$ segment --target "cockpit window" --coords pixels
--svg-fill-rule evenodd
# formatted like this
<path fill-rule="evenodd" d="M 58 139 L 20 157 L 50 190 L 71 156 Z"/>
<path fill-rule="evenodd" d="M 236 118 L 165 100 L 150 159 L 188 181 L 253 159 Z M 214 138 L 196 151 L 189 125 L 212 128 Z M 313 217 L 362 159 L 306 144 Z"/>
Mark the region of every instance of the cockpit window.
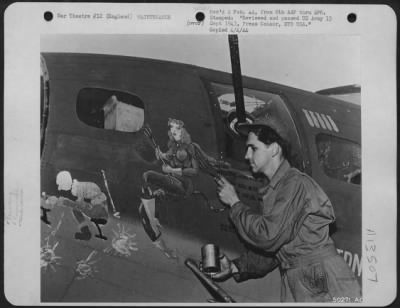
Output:
<path fill-rule="evenodd" d="M 252 122 L 257 118 L 265 114 L 273 114 L 281 119 L 282 125 L 286 125 L 286 130 L 289 135 L 289 142 L 291 146 L 291 153 L 289 159 L 291 164 L 302 170 L 304 169 L 302 164 L 300 140 L 293 120 L 287 107 L 284 101 L 280 95 L 274 93 L 247 88 L 243 88 L 246 116 L 246 122 Z M 211 83 L 214 93 L 218 100 L 220 112 L 227 131 L 226 146 L 225 151 L 228 157 L 234 158 L 236 160 L 244 160 L 245 150 L 244 140 L 238 141 L 239 137 L 235 130 L 235 125 L 237 121 L 234 91 L 233 87 L 229 85 L 215 83 Z"/>
<path fill-rule="evenodd" d="M 222 112 L 224 112 L 228 113 L 236 109 L 234 93 L 227 93 L 220 95 L 218 98 L 219 104 Z M 257 109 L 262 108 L 266 103 L 265 101 L 261 100 L 254 96 L 250 96 L 244 95 L 245 107 L 246 112 L 247 112 L 251 114 Z"/>
<path fill-rule="evenodd" d="M 142 128 L 144 121 L 144 103 L 138 96 L 124 92 L 99 88 L 84 88 L 78 93 L 77 110 L 78 118 L 86 124 L 94 127 L 124 132 L 137 132 Z"/>
<path fill-rule="evenodd" d="M 333 178 L 350 183 L 360 185 L 361 183 L 361 148 L 359 144 L 340 138 L 334 136 L 323 134 L 319 134 L 316 138 L 319 162 L 325 174 Z"/>

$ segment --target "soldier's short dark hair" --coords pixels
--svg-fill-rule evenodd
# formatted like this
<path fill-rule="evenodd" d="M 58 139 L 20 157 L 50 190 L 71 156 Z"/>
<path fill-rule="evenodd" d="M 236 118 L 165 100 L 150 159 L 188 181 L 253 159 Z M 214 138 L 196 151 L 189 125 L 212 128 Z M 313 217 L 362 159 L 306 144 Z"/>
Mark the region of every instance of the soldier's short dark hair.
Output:
<path fill-rule="evenodd" d="M 276 131 L 271 128 L 267 126 L 256 126 L 252 128 L 250 128 L 249 132 L 253 132 L 258 138 L 259 140 L 267 145 L 269 145 L 275 142 L 280 146 L 282 150 L 282 154 L 285 159 L 289 159 L 290 155 L 290 146 L 289 142 L 285 140 L 276 133 Z"/>

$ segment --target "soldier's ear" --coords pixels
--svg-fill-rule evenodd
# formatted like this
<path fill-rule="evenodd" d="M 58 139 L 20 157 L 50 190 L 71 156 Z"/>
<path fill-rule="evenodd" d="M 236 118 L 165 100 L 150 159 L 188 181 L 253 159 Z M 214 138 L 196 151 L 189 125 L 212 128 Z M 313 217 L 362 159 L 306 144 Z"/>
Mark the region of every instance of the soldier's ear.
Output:
<path fill-rule="evenodd" d="M 279 155 L 281 155 L 282 151 L 281 147 L 280 146 L 277 142 L 274 142 L 271 144 L 272 148 L 272 155 L 273 157 Z"/>

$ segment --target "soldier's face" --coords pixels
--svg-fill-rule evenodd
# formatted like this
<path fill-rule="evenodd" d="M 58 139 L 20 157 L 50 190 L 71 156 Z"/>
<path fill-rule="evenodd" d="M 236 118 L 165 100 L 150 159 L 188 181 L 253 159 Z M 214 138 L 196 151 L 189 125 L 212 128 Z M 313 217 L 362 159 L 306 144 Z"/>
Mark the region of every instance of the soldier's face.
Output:
<path fill-rule="evenodd" d="M 271 163 L 273 154 L 271 146 L 259 141 L 258 137 L 254 133 L 250 132 L 248 136 L 248 139 L 246 143 L 247 147 L 245 158 L 249 163 L 251 169 L 253 173 L 264 173 L 268 170 Z"/>
<path fill-rule="evenodd" d="M 68 179 L 63 179 L 65 178 L 58 180 L 57 182 L 58 190 L 68 191 L 71 190 L 72 184 L 72 180 Z"/>
<path fill-rule="evenodd" d="M 179 125 L 175 123 L 171 123 L 170 126 L 170 131 L 175 141 L 180 141 L 182 136 L 182 129 Z"/>

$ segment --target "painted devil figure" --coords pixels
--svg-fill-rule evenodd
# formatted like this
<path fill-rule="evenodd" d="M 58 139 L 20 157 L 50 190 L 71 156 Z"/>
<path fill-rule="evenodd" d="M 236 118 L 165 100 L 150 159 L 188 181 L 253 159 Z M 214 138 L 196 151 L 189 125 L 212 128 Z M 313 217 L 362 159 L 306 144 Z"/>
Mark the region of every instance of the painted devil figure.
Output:
<path fill-rule="evenodd" d="M 108 220 L 108 215 L 107 198 L 98 185 L 92 182 L 82 182 L 72 178 L 70 172 L 66 171 L 61 171 L 57 174 L 56 181 L 59 191 L 69 192 L 76 201 L 63 196 L 59 197 L 52 196 L 48 197 L 46 201 L 51 207 L 58 206 L 63 206 L 70 207 L 77 223 L 79 231 L 74 234 L 75 239 L 87 241 L 91 239 L 92 235 L 90 231 L 88 222 L 86 218 L 89 218 L 91 222 L 95 224 L 99 233 L 95 236 L 106 241 L 108 239 L 102 233 L 100 225 L 105 225 Z"/>
<path fill-rule="evenodd" d="M 194 149 L 190 135 L 184 127 L 184 124 L 182 120 L 169 119 L 168 123 L 169 129 L 168 133 L 169 139 L 167 152 L 163 153 L 158 146 L 156 149 L 156 157 L 163 162 L 162 173 L 150 170 L 143 174 L 143 189 L 157 189 L 154 191 L 156 195 L 163 195 L 166 193 L 178 196 L 186 197 L 193 192 L 193 188 L 192 177 L 198 175 L 198 163 L 195 158 Z"/>
<path fill-rule="evenodd" d="M 162 250 L 168 256 L 170 256 L 170 251 L 161 236 L 161 226 L 156 216 L 156 200 L 166 197 L 181 198 L 186 198 L 194 194 L 201 196 L 212 211 L 221 211 L 218 207 L 201 192 L 194 189 L 193 180 L 198 174 L 200 170 L 212 177 L 218 177 L 220 171 L 226 170 L 230 169 L 230 164 L 226 162 L 216 159 L 203 151 L 200 145 L 192 141 L 191 136 L 184 126 L 184 121 L 170 118 L 168 121 L 168 133 L 169 139 L 167 145 L 168 148 L 166 152 L 162 152 L 156 142 L 149 127 L 144 127 L 144 133 L 151 141 L 155 150 L 155 154 L 157 159 L 162 162 L 162 173 L 157 171 L 151 170 L 145 172 L 142 177 L 142 192 L 141 203 L 139 207 L 139 211 L 145 231 L 156 246 Z"/>
<path fill-rule="evenodd" d="M 198 174 L 199 167 L 195 155 L 195 151 L 189 134 L 185 128 L 183 121 L 174 119 L 169 119 L 168 124 L 169 129 L 168 134 L 169 138 L 167 151 L 163 153 L 154 141 L 155 150 L 157 159 L 163 162 L 162 173 L 157 171 L 149 170 L 143 174 L 142 192 L 143 193 L 139 210 L 145 230 L 153 242 L 166 252 L 165 244 L 161 237 L 160 223 L 155 216 L 156 200 L 166 195 L 185 198 L 193 193 L 193 185 L 192 178 Z"/>

